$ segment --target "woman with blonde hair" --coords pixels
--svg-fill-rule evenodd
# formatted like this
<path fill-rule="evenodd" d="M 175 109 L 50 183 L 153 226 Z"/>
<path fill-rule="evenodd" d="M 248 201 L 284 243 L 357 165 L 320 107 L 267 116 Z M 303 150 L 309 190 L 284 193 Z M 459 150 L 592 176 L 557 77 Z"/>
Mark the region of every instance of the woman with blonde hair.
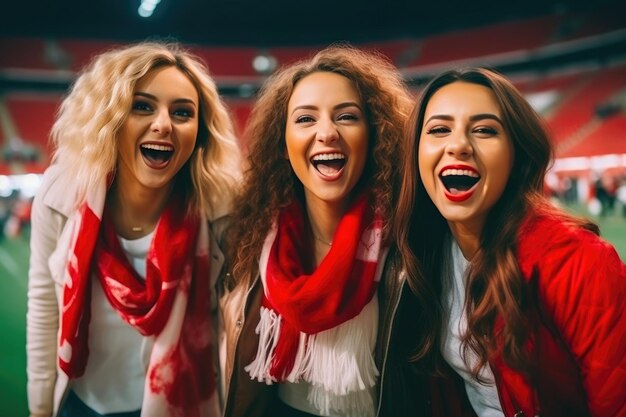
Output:
<path fill-rule="evenodd" d="M 398 71 L 383 57 L 346 46 L 332 46 L 303 61 L 281 70 L 267 81 L 252 112 L 247 134 L 250 144 L 244 189 L 236 200 L 232 240 L 233 255 L 232 282 L 222 300 L 224 327 L 223 339 L 226 416 L 294 416 L 319 415 L 342 416 L 374 416 L 377 411 L 376 393 L 384 355 L 376 351 L 377 334 L 388 336 L 391 298 L 376 295 L 385 284 L 399 282 L 399 273 L 388 254 L 390 240 L 388 231 L 397 176 L 395 164 L 399 157 L 399 143 L 411 100 Z"/>
<path fill-rule="evenodd" d="M 176 45 L 145 42 L 103 53 L 82 71 L 61 106 L 51 134 L 55 148 L 52 166 L 47 170 L 33 204 L 27 321 L 27 366 L 30 416 L 220 416 L 217 381 L 214 314 L 217 310 L 213 289 L 223 261 L 219 243 L 230 206 L 230 193 L 239 180 L 238 148 L 230 118 L 203 63 Z"/>

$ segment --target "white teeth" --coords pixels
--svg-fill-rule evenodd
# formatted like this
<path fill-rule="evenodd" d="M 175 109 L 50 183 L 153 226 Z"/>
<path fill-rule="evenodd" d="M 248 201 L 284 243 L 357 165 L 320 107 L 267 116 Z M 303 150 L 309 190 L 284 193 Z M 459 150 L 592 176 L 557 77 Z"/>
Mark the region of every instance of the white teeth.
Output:
<path fill-rule="evenodd" d="M 145 144 L 140 145 L 142 148 L 154 150 L 159 151 L 174 151 L 174 150 L 173 146 L 169 145 L 146 144 Z"/>
<path fill-rule="evenodd" d="M 326 154 L 320 154 L 316 155 L 311 159 L 314 161 L 336 160 L 341 160 L 345 159 L 345 155 L 341 153 L 330 153 Z"/>
<path fill-rule="evenodd" d="M 445 169 L 441 174 L 441 176 L 448 176 L 453 175 L 460 176 L 460 175 L 478 178 L 480 177 L 479 174 L 475 172 L 470 170 L 452 169 Z"/>

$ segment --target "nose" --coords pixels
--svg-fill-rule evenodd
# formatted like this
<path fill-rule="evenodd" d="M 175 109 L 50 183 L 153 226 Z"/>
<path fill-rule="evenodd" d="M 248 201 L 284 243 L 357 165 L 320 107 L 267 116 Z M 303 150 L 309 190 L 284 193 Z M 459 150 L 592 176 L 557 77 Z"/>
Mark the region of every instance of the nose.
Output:
<path fill-rule="evenodd" d="M 168 109 L 164 109 L 155 113 L 155 116 L 152 122 L 152 131 L 162 136 L 166 136 L 170 134 L 172 130 L 172 123 L 170 115 Z"/>
<path fill-rule="evenodd" d="M 458 158 L 462 158 L 467 157 L 473 154 L 473 147 L 471 142 L 466 133 L 459 133 L 452 136 L 448 142 L 446 149 L 447 154 Z"/>
<path fill-rule="evenodd" d="M 339 139 L 339 134 L 337 128 L 334 123 L 330 120 L 320 120 L 318 123 L 318 127 L 316 133 L 316 140 L 323 143 L 330 143 L 335 141 Z"/>

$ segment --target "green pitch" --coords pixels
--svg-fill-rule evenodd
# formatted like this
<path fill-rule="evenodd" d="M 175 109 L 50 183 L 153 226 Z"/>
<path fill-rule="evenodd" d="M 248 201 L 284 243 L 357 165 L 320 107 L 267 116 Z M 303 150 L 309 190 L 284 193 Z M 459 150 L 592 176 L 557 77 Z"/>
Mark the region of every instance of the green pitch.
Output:
<path fill-rule="evenodd" d="M 26 238 L 9 239 L 5 238 L 0 243 L 0 334 L 3 339 L 0 343 L 0 403 L 4 409 L 2 414 L 7 416 L 22 417 L 28 416 L 26 398 L 25 343 L 26 298 L 27 288 L 28 243 Z"/>

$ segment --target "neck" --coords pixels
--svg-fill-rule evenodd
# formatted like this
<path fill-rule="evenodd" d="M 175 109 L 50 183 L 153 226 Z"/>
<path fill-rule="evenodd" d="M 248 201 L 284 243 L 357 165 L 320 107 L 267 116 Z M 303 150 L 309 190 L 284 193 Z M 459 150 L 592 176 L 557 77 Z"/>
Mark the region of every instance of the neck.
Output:
<path fill-rule="evenodd" d="M 345 210 L 342 204 L 329 203 L 318 199 L 305 198 L 305 203 L 307 215 L 313 236 L 316 265 L 318 265 L 327 253 L 331 246 L 333 237 L 339 222 Z"/>
<path fill-rule="evenodd" d="M 116 180 L 111 187 L 107 196 L 107 206 L 112 217 L 116 233 L 122 237 L 128 239 L 134 239 L 142 237 L 153 231 L 168 201 L 171 192 L 172 186 L 165 187 L 161 189 L 153 189 L 130 187 L 124 186 L 124 182 Z"/>
<path fill-rule="evenodd" d="M 480 247 L 480 239 L 482 231 L 482 224 L 472 224 L 456 222 L 448 222 L 451 232 L 460 248 L 466 260 L 471 260 Z"/>

